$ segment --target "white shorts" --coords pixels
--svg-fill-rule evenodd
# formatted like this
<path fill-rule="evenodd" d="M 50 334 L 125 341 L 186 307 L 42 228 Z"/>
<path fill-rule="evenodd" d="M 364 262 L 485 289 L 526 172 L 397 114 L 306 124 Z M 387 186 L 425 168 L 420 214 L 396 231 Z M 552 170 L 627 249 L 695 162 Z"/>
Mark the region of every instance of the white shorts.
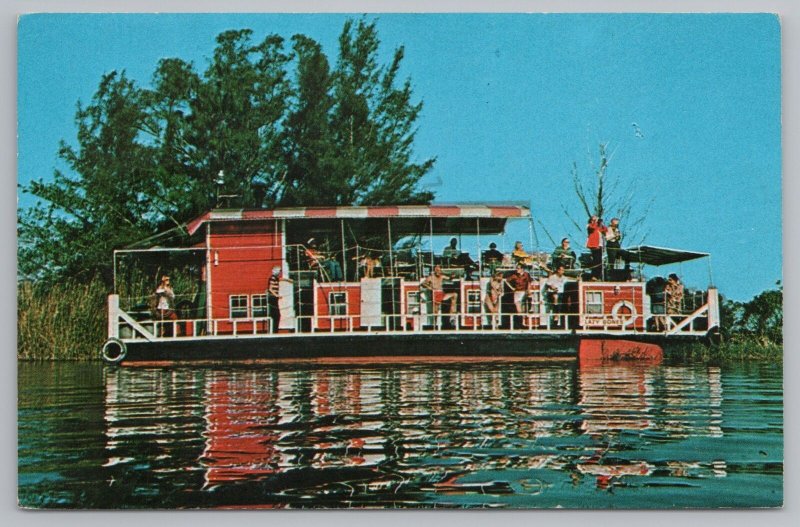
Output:
<path fill-rule="evenodd" d="M 523 302 L 528 292 L 524 291 L 517 291 L 515 292 L 514 293 L 514 303 L 519 303 Z"/>

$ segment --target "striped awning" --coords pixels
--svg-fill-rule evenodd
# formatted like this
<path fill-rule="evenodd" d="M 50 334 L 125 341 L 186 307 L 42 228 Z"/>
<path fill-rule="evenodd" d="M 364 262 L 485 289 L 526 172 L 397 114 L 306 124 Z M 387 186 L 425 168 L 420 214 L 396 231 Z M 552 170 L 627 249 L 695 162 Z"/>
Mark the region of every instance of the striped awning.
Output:
<path fill-rule="evenodd" d="M 189 234 L 194 234 L 205 222 L 226 221 L 253 221 L 277 219 L 307 220 L 344 219 L 428 218 L 441 219 L 485 219 L 503 220 L 511 218 L 530 218 L 530 207 L 518 204 L 434 204 L 428 205 L 377 206 L 349 207 L 302 207 L 270 209 L 214 209 L 186 224 Z"/>

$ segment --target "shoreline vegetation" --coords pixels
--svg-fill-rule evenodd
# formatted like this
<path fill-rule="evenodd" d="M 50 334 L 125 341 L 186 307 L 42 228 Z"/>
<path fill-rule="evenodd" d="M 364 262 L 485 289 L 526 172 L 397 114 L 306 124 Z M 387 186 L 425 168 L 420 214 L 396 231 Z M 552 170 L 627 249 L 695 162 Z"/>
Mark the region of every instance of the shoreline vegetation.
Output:
<path fill-rule="evenodd" d="M 99 278 L 87 282 L 69 281 L 48 285 L 26 281 L 19 282 L 17 287 L 18 319 L 17 329 L 18 333 L 17 360 L 22 361 L 100 361 L 100 349 L 106 338 L 107 325 L 106 314 L 107 288 Z M 738 333 L 725 332 L 721 345 L 707 346 L 697 343 L 670 353 L 669 360 L 690 363 L 720 364 L 747 361 L 775 363 L 783 363 L 783 348 L 781 332 L 746 333 L 741 320 L 752 303 L 763 297 L 764 292 L 749 303 L 742 303 L 727 301 L 723 310 L 723 321 L 726 317 L 735 319 L 727 328 L 733 327 Z"/>

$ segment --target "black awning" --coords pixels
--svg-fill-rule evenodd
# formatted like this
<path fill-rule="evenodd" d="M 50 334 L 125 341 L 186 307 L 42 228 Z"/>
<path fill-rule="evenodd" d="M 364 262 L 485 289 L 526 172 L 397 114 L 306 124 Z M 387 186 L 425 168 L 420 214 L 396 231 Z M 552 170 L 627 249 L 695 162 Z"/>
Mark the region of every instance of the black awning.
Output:
<path fill-rule="evenodd" d="M 709 256 L 709 254 L 705 253 L 675 249 L 649 246 L 637 246 L 619 250 L 619 257 L 626 261 L 633 263 L 636 262 L 651 265 L 658 266 L 688 261 Z"/>

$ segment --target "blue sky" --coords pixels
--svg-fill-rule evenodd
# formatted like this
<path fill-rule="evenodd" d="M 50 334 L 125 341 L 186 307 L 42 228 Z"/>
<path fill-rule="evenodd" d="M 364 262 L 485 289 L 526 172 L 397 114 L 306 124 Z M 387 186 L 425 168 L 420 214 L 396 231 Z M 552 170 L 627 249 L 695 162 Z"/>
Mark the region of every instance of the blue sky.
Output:
<path fill-rule="evenodd" d="M 420 159 L 437 156 L 436 168 L 424 180 L 442 202 L 523 200 L 531 203 L 541 249 L 553 248 L 542 226 L 556 239 L 568 234 L 579 247 L 584 241 L 563 214 L 564 205 L 581 221 L 585 220 L 571 189 L 570 169 L 576 161 L 581 172 L 590 172 L 600 142 L 608 143 L 613 155 L 608 174 L 635 183 L 634 217 L 652 201 L 646 221 L 647 244 L 712 252 L 713 280 L 723 294 L 744 301 L 781 279 L 781 179 L 780 26 L 773 15 L 521 15 L 390 15 L 377 16 L 384 58 L 402 44 L 407 50 L 402 74 L 411 78 L 416 97 L 424 102 L 415 149 Z M 147 84 L 159 58 L 176 56 L 193 61 L 201 71 L 213 50 L 215 36 L 224 29 L 253 28 L 256 40 L 274 32 L 286 37 L 300 32 L 320 41 L 330 57 L 335 56 L 337 37 L 346 15 L 28 15 L 19 22 L 19 182 L 50 176 L 57 165 L 58 140 L 75 141 L 74 113 L 77 100 L 89 101 L 103 72 L 123 69 L 140 84 Z M 676 268 L 690 285 L 705 287 L 709 281 L 707 265 L 695 263 Z M 508 238 L 528 239 L 526 226 Z M 21 195 L 22 207 L 32 202 Z"/>

